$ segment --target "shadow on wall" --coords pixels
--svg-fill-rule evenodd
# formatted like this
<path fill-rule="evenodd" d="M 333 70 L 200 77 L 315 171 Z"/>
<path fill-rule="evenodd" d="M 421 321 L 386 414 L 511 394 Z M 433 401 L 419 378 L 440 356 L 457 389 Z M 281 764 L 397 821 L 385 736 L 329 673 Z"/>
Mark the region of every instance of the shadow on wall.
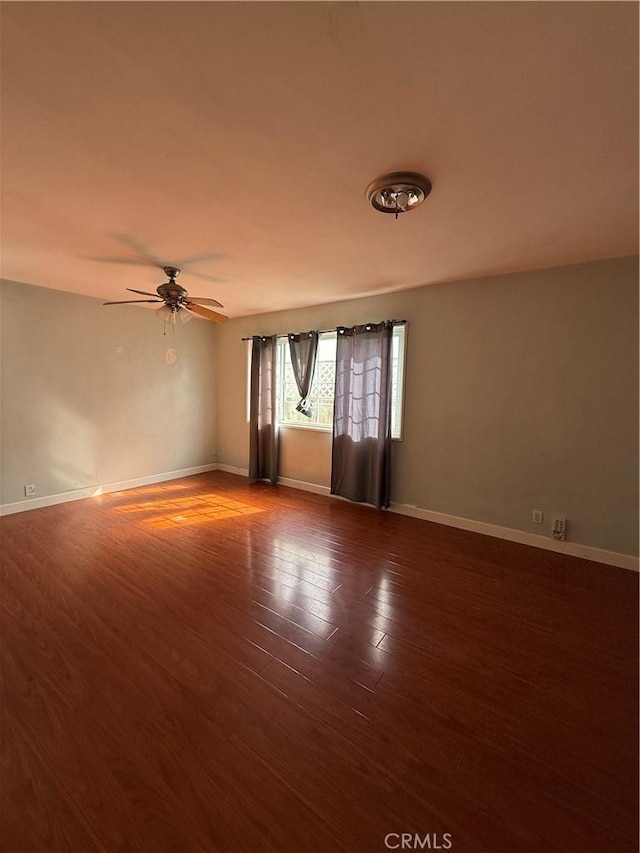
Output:
<path fill-rule="evenodd" d="M 60 492 L 93 486 L 97 481 L 96 448 L 96 429 L 88 418 L 75 411 L 57 396 L 44 392 L 40 398 L 42 404 L 38 411 L 40 422 L 39 433 L 46 448 L 46 457 L 49 461 L 49 476 Z"/>

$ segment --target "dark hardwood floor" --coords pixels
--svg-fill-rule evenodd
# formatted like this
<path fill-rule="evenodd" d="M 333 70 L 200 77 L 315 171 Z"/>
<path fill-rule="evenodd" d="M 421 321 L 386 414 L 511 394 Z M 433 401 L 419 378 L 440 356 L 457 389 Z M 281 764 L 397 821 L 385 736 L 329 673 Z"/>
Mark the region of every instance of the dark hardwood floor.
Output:
<path fill-rule="evenodd" d="M 2 518 L 2 849 L 8 853 L 43 851 L 182 853 L 289 851 L 372 853 L 389 849 L 449 849 L 456 853 L 596 853 L 637 851 L 637 574 L 289 489 L 259 485 L 219 472 Z"/>

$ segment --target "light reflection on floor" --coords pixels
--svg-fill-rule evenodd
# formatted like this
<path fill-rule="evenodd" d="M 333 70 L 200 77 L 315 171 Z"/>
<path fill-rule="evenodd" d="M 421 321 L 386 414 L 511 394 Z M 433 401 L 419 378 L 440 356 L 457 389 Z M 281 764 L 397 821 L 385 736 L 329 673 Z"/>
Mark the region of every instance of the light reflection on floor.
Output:
<path fill-rule="evenodd" d="M 116 508 L 121 512 L 126 513 L 149 514 L 140 519 L 155 530 L 173 528 L 177 525 L 183 526 L 209 523 L 234 517 L 236 518 L 262 512 L 262 508 L 230 499 L 214 493 L 207 493 L 181 497 L 169 497 L 158 500 L 150 500 L 127 504 Z M 148 494 L 150 490 L 137 490 L 136 494 Z M 161 491 L 167 491 L 166 487 Z"/>
<path fill-rule="evenodd" d="M 170 484 L 162 485 L 151 485 L 147 487 L 142 487 L 131 490 L 127 490 L 129 494 L 141 495 L 148 494 L 157 494 L 165 492 L 182 491 L 191 487 L 186 484 Z M 119 493 L 112 493 L 117 495 Z"/>

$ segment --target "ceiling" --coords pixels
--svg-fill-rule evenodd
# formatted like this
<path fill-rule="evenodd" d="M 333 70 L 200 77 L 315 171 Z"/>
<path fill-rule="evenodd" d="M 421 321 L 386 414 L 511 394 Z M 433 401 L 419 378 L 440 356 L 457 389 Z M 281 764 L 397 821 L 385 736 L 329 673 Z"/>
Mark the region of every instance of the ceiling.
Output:
<path fill-rule="evenodd" d="M 314 304 L 445 281 L 631 254 L 638 252 L 638 3 L 473 2 L 269 2 L 15 3 L 2 3 L 2 277 L 112 300 L 126 298 L 125 287 L 154 289 L 166 276 L 143 259 L 182 267 L 180 282 L 192 295 L 219 298 L 230 317 Z M 422 208 L 395 218 L 371 210 L 363 196 L 368 183 L 383 172 L 402 169 L 424 172 L 434 187 Z"/>

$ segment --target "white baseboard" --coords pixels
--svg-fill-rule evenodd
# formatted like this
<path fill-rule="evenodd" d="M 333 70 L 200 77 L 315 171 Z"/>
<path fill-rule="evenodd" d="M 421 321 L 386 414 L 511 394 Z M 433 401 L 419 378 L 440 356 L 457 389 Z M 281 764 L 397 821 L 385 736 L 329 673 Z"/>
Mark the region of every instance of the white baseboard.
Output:
<path fill-rule="evenodd" d="M 535 547 L 635 571 L 640 571 L 639 559 L 631 555 L 627 555 L 573 542 L 559 541 L 529 532 L 427 510 L 416 506 L 403 504 L 392 504 L 389 511 L 445 525 L 458 528 Z"/>
<path fill-rule="evenodd" d="M 284 477 L 279 477 L 278 484 L 321 495 L 330 496 L 330 487 Z"/>
<path fill-rule="evenodd" d="M 234 474 L 245 477 L 249 477 L 249 473 L 248 469 L 224 464 L 218 462 L 217 469 L 229 473 Z"/>
<path fill-rule="evenodd" d="M 330 496 L 330 487 L 285 477 L 278 477 L 278 485 L 286 486 L 326 496 Z M 249 476 L 248 469 L 219 463 L 218 470 L 245 477 Z"/>
<path fill-rule="evenodd" d="M 0 516 L 22 512 L 91 497 L 102 492 L 95 490 L 100 487 L 89 487 L 68 492 L 41 497 L 0 505 Z"/>
<path fill-rule="evenodd" d="M 388 511 L 485 535 L 585 559 L 634 571 L 640 571 L 639 558 L 632 556 L 567 541 L 561 542 L 529 532 L 427 510 L 413 505 L 392 503 Z M 318 494 L 330 496 L 330 487 L 306 482 L 280 476 L 278 484 Z M 243 476 L 248 476 L 248 470 L 220 464 L 218 469 Z"/>
<path fill-rule="evenodd" d="M 278 479 L 278 485 L 282 485 L 326 496 L 330 496 L 330 487 L 280 476 Z M 245 477 L 249 475 L 248 469 L 219 463 L 218 470 Z"/>
<path fill-rule="evenodd" d="M 639 558 L 573 542 L 561 542 L 529 532 L 436 512 L 412 505 L 393 503 L 388 511 L 416 518 L 510 541 L 635 571 L 640 571 Z M 90 487 L 69 492 L 0 505 L 0 516 L 44 507 L 171 480 L 217 470 L 248 478 L 248 469 L 219 463 L 210 464 L 173 471 L 130 480 Z M 279 484 L 285 486 L 330 497 L 330 487 L 297 480 L 292 478 L 280 477 Z"/>
<path fill-rule="evenodd" d="M 0 505 L 0 516 L 21 512 L 106 494 L 158 483 L 212 471 L 219 469 L 217 463 L 211 463 L 206 465 L 197 466 L 113 483 L 98 485 L 62 493 L 29 499 L 22 501 Z"/>

